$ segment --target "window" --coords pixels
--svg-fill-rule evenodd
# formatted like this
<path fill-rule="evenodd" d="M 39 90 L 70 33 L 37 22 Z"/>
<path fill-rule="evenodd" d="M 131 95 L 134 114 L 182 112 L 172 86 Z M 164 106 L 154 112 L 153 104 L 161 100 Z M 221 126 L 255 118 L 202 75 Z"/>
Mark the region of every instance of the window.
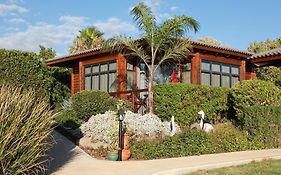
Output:
<path fill-rule="evenodd" d="M 136 88 L 136 72 L 135 68 L 136 69 L 134 65 L 128 62 L 127 63 L 127 83 L 126 81 L 127 86 L 127 90 L 131 90 Z"/>
<path fill-rule="evenodd" d="M 101 63 L 90 65 L 86 65 L 85 68 L 85 90 L 100 90 L 108 92 L 115 92 L 116 90 L 116 62 L 103 62 L 105 63 Z"/>
<path fill-rule="evenodd" d="M 191 83 L 191 62 L 189 62 L 188 64 L 187 62 L 184 66 L 183 64 L 182 75 L 182 82 L 185 83 Z"/>
<path fill-rule="evenodd" d="M 227 87 L 231 87 L 235 85 L 239 80 L 239 66 L 235 65 L 227 64 L 222 63 L 214 62 L 203 60 L 201 66 L 202 71 L 201 74 L 201 84 L 203 85 L 220 86 Z"/>

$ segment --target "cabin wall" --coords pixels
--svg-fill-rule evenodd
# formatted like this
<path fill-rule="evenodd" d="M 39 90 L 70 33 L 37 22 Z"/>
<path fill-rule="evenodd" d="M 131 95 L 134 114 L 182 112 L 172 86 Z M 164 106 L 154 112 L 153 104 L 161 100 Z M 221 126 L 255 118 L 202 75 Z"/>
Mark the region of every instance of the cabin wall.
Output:
<path fill-rule="evenodd" d="M 73 62 L 71 77 L 71 95 L 73 95 L 78 92 L 80 91 L 80 87 L 79 74 L 79 62 Z"/>

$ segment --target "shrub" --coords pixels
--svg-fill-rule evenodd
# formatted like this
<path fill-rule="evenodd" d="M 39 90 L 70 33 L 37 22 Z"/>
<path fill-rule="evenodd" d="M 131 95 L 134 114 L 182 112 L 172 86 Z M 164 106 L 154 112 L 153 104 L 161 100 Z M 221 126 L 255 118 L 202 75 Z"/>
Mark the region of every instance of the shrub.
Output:
<path fill-rule="evenodd" d="M 232 88 L 231 93 L 230 100 L 236 113 L 236 115 L 239 121 L 243 116 L 243 111 L 246 111 L 245 108 L 256 105 L 263 106 L 268 106 L 272 105 L 276 106 L 281 105 L 281 90 L 272 83 L 260 80 L 245 80 L 247 81 L 242 81 L 238 83 L 235 87 Z"/>
<path fill-rule="evenodd" d="M 149 138 L 151 139 L 159 137 L 163 137 L 169 135 L 170 135 L 170 126 L 169 122 L 162 122 L 157 116 L 148 114 L 145 115 L 137 114 L 127 111 L 125 114 L 124 122 L 128 133 L 137 140 Z M 106 144 L 110 144 L 114 142 L 118 136 L 118 123 L 116 113 L 112 111 L 108 111 L 103 114 L 99 114 L 90 118 L 86 123 L 82 124 L 80 128 L 82 132 L 84 137 L 90 137 L 92 142 L 95 143 L 101 142 Z M 177 133 L 180 130 L 177 124 L 175 124 Z"/>
<path fill-rule="evenodd" d="M 14 86 L 21 87 L 25 89 L 31 88 L 35 91 L 38 96 L 46 96 L 52 106 L 57 102 L 63 101 L 61 100 L 69 95 L 69 88 L 61 82 L 59 82 L 57 77 L 52 77 L 58 74 L 51 69 L 49 70 L 43 62 L 42 62 L 37 54 L 30 52 L 26 52 L 14 50 L 10 50 L 0 49 L 0 85 L 4 83 L 8 83 Z"/>
<path fill-rule="evenodd" d="M 13 88 L 5 85 L 0 88 L 0 144 L 0 174 L 11 174 L 15 175 L 28 174 L 37 174 L 44 171 L 44 165 L 46 165 L 46 159 L 45 154 L 50 145 L 48 141 L 51 131 L 51 122 L 53 117 L 49 109 L 48 103 L 42 99 L 38 99 L 33 91 L 30 91 L 23 93 L 21 89 Z"/>
<path fill-rule="evenodd" d="M 200 110 L 204 111 L 208 119 L 214 122 L 220 121 L 222 117 L 228 108 L 227 104 L 228 100 L 228 89 L 221 87 L 214 87 L 198 85 L 186 84 L 161 84 L 154 87 L 155 112 L 159 117 L 163 120 L 170 120 L 170 118 L 173 114 L 175 117 L 175 121 L 177 121 L 181 126 L 185 125 L 189 125 L 194 122 L 197 122 L 198 118 L 198 114 L 197 114 Z"/>
<path fill-rule="evenodd" d="M 230 123 L 226 123 L 224 124 L 220 124 L 215 127 L 215 129 L 210 135 L 214 144 L 216 153 L 217 152 L 229 152 L 246 150 L 250 148 L 251 143 L 248 141 L 246 132 L 240 130 Z"/>
<path fill-rule="evenodd" d="M 55 114 L 55 121 L 64 126 L 68 128 L 75 129 L 79 127 L 80 127 L 83 122 L 83 121 L 76 116 L 74 112 L 75 111 L 63 111 L 59 112 L 56 116 Z"/>
<path fill-rule="evenodd" d="M 72 103 L 73 109 L 78 118 L 82 119 L 84 121 L 88 121 L 88 120 L 92 115 L 96 115 L 102 113 L 103 113 L 109 110 L 115 110 L 116 108 L 116 100 L 114 100 L 107 92 L 96 90 L 92 90 L 94 91 L 84 91 L 76 93 L 72 98 Z"/>
<path fill-rule="evenodd" d="M 212 153 L 214 149 L 211 140 L 207 134 L 207 133 L 200 131 L 193 130 L 189 131 L 182 132 L 171 137 L 169 136 L 162 139 L 158 139 L 153 141 L 142 140 L 133 143 L 131 147 L 132 154 L 132 158 L 137 159 L 155 159 L 164 158 L 177 157 L 203 154 Z"/>
<path fill-rule="evenodd" d="M 281 106 L 253 106 L 246 108 L 243 112 L 243 117 L 241 120 L 242 129 L 248 132 L 249 136 L 250 139 L 257 143 L 258 142 L 261 144 L 265 145 L 265 147 L 276 147 L 281 146 L 281 141 L 280 143 L 281 135 Z"/>
<path fill-rule="evenodd" d="M 279 67 L 270 66 L 268 67 L 257 68 L 255 71 L 257 79 L 262 80 L 273 82 L 275 85 L 281 88 L 281 67 L 277 68 Z"/>

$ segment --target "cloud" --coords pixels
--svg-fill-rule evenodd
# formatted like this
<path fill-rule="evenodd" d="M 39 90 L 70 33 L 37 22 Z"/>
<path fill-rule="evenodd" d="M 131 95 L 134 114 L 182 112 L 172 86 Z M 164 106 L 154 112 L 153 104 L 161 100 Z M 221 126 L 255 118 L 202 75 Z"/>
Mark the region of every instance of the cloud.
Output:
<path fill-rule="evenodd" d="M 15 4 L 0 4 L 0 17 L 3 16 L 17 14 L 21 14 L 29 12 L 27 11 L 29 10 L 25 8 L 17 5 Z"/>
<path fill-rule="evenodd" d="M 170 6 L 170 11 L 173 12 L 174 12 L 176 11 L 180 8 L 176 6 L 172 6 L 171 8 Z"/>
<path fill-rule="evenodd" d="M 93 25 L 95 26 L 100 30 L 105 33 L 105 37 L 107 37 L 107 38 L 115 35 L 119 35 L 124 34 L 133 33 L 137 32 L 137 28 L 133 25 L 130 23 L 122 21 L 119 19 L 115 17 L 112 17 L 105 21 L 98 21 Z"/>
<path fill-rule="evenodd" d="M 38 51 L 38 45 L 44 45 L 45 47 L 58 48 L 65 48 L 65 46 L 69 46 L 74 38 L 82 27 L 85 27 L 85 17 L 62 16 L 58 19 L 62 24 L 57 25 L 41 22 L 34 25 L 29 25 L 25 31 L 16 32 L 12 32 L 0 38 L 0 48 L 15 49 L 29 51 Z"/>
<path fill-rule="evenodd" d="M 16 23 L 14 24 L 26 23 L 26 21 L 24 19 L 20 18 L 13 18 L 8 20 L 6 20 L 10 23 Z"/>

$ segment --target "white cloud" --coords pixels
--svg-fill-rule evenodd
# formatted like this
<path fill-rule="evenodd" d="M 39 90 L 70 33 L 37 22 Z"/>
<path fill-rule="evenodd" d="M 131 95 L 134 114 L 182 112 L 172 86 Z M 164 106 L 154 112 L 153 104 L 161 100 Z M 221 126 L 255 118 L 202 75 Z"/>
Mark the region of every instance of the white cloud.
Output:
<path fill-rule="evenodd" d="M 9 15 L 20 14 L 27 13 L 28 11 L 29 10 L 25 8 L 17 5 L 15 4 L 0 4 L 0 17 L 3 16 Z"/>
<path fill-rule="evenodd" d="M 170 6 L 170 11 L 174 12 L 178 10 L 180 8 L 176 6 L 172 6 L 171 8 Z"/>
<path fill-rule="evenodd" d="M 61 24 L 57 25 L 45 23 L 41 22 L 34 25 L 28 26 L 25 31 L 16 32 L 12 32 L 0 38 L 0 48 L 15 49 L 30 51 L 38 51 L 38 45 L 43 45 L 46 47 L 56 48 L 68 46 L 70 45 L 73 39 L 77 34 L 80 29 L 85 26 L 85 19 L 86 18 L 82 17 L 63 16 L 58 19 L 61 21 Z"/>
<path fill-rule="evenodd" d="M 137 28 L 133 25 L 130 23 L 122 21 L 119 19 L 115 17 L 111 17 L 113 18 L 110 18 L 106 21 L 98 21 L 93 25 L 95 26 L 100 30 L 105 33 L 105 37 L 110 37 L 114 35 L 118 35 L 123 34 L 133 33 L 137 32 Z"/>
<path fill-rule="evenodd" d="M 26 21 L 22 18 L 14 18 L 7 20 L 8 22 L 18 24 L 22 23 L 26 23 Z"/>

